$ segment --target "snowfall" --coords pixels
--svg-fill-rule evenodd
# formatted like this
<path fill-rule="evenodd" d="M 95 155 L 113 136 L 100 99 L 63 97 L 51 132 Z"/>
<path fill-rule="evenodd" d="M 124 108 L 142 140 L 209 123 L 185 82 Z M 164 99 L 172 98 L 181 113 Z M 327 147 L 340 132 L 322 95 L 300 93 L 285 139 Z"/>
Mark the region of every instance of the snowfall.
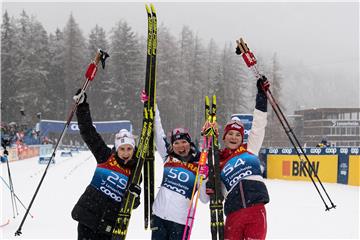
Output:
<path fill-rule="evenodd" d="M 270 203 L 266 205 L 268 226 L 267 239 L 359 239 L 359 187 L 339 184 L 324 183 L 325 188 L 333 201 L 336 205 L 336 209 L 325 211 L 325 206 L 311 182 L 289 181 L 270 179 L 265 179 L 270 196 Z M 0 225 L 10 220 L 8 225 L 0 228 L 0 239 L 77 239 L 77 222 L 71 218 L 71 210 L 91 180 L 96 164 L 95 160 L 90 151 L 81 151 L 70 157 L 61 157 L 59 152 L 55 158 L 56 163 L 50 166 L 32 207 L 28 216 L 22 228 L 22 235 L 15 238 L 14 234 L 18 228 L 25 213 L 24 206 L 17 200 L 18 213 L 13 214 L 10 191 L 2 180 L 0 184 L 1 200 Z M 38 163 L 38 157 L 9 163 L 15 194 L 27 208 L 46 167 Z M 211 239 L 209 223 L 210 221 L 209 206 L 199 202 L 191 239 Z M 133 211 L 128 232 L 127 239 L 151 239 L 151 230 L 144 230 L 143 209 L 142 203 L 139 208 Z M 156 186 L 160 186 L 162 175 L 162 162 L 159 155 L 156 155 Z M 1 167 L 1 177 L 8 183 L 8 176 L 7 165 L 3 163 Z"/>

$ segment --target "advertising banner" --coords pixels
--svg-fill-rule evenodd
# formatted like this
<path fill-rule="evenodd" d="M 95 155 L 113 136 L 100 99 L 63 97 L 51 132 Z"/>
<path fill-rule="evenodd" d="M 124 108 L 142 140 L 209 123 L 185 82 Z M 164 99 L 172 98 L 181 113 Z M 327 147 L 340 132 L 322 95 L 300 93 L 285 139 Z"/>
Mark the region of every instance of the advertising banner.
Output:
<path fill-rule="evenodd" d="M 278 149 L 277 154 L 268 153 L 267 158 L 267 178 L 272 179 L 278 179 L 310 181 L 309 175 L 306 169 L 308 169 L 313 178 L 315 172 L 323 182 L 335 183 L 337 182 L 338 162 L 338 155 L 333 154 L 325 155 L 311 155 L 307 154 L 310 161 L 311 167 L 304 157 L 304 161 L 300 161 L 299 156 L 290 153 L 293 153 L 288 148 L 287 150 L 290 154 L 281 154 L 283 149 Z"/>
<path fill-rule="evenodd" d="M 356 186 L 360 186 L 360 155 L 349 155 L 349 167 L 348 184 L 351 185 Z"/>

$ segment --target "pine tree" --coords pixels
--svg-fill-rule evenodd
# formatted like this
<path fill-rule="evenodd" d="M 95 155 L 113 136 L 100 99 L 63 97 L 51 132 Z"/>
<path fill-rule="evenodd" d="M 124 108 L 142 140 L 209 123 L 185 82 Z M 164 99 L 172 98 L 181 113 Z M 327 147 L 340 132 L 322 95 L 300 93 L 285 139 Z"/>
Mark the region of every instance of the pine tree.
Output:
<path fill-rule="evenodd" d="M 197 138 L 199 137 L 203 123 L 202 121 L 199 121 L 199 119 L 202 119 L 204 115 L 203 108 L 204 96 L 208 94 L 203 89 L 204 83 L 207 77 L 206 70 L 206 52 L 204 47 L 198 35 L 194 39 L 194 49 L 192 62 L 191 67 L 192 77 L 191 75 L 192 81 L 192 85 L 190 91 L 192 98 L 193 105 L 192 103 L 191 124 L 193 125 L 190 125 L 193 132 L 193 136 Z"/>
<path fill-rule="evenodd" d="M 112 87 L 110 83 L 109 72 L 106 65 L 106 71 L 98 71 L 95 81 L 93 81 L 87 92 L 88 96 L 88 101 L 90 105 L 93 119 L 98 121 L 103 120 L 109 120 L 110 116 L 111 107 L 109 103 L 107 93 Z M 96 25 L 91 31 L 89 36 L 87 54 L 87 59 L 93 59 L 96 52 L 98 48 L 108 51 L 109 46 L 108 42 L 106 38 L 106 33 L 104 29 Z"/>
<path fill-rule="evenodd" d="M 158 35 L 158 43 L 157 74 L 157 102 L 159 109 L 161 112 L 161 116 L 163 127 L 165 132 L 169 131 L 176 126 L 179 126 L 184 123 L 179 119 L 180 117 L 178 111 L 179 109 L 172 107 L 179 104 L 179 99 L 180 94 L 179 87 L 180 74 L 179 61 L 179 50 L 176 39 L 170 32 L 169 29 L 162 24 L 159 28 Z"/>
<path fill-rule="evenodd" d="M 17 30 L 14 21 L 11 21 L 7 11 L 3 14 L 3 19 L 1 27 L 1 117 L 2 121 L 8 122 L 12 121 L 16 121 L 19 116 L 18 108 L 19 100 L 15 97 L 16 89 L 17 76 L 16 75 L 17 67 L 20 59 L 19 52 L 20 51 L 18 39 L 16 34 Z"/>
<path fill-rule="evenodd" d="M 19 107 L 24 110 L 26 116 L 22 116 L 21 123 L 20 123 L 24 128 L 29 127 L 33 127 L 38 120 L 36 116 L 36 112 L 41 112 L 43 108 L 46 108 L 47 102 L 45 101 L 46 91 L 45 84 L 48 77 L 48 62 L 47 60 L 49 55 L 48 40 L 47 34 L 42 25 L 34 18 L 29 18 L 25 11 L 23 11 L 19 21 L 19 28 L 18 33 L 20 41 L 21 50 L 20 54 L 21 58 L 16 72 L 17 80 L 15 84 L 16 88 L 15 96 L 20 100 Z"/>
<path fill-rule="evenodd" d="M 48 100 L 50 104 L 48 109 L 44 109 L 43 118 L 62 120 L 64 119 L 67 113 L 67 108 L 64 97 L 65 95 L 64 67 L 65 60 L 64 51 L 64 38 L 63 33 L 60 29 L 56 29 L 55 34 L 50 34 L 49 39 L 50 53 L 49 60 L 50 64 L 49 69 L 49 75 L 50 75 L 47 87 L 49 94 Z"/>
<path fill-rule="evenodd" d="M 271 63 L 271 70 L 269 76 L 270 76 L 271 88 L 272 93 L 284 114 L 286 113 L 286 109 L 284 107 L 282 95 L 282 88 L 281 90 L 282 82 L 282 77 L 280 65 L 278 58 L 276 53 L 274 53 Z M 287 146 L 288 140 L 274 112 L 272 110 L 269 115 L 269 119 L 267 127 L 266 132 L 268 132 L 269 138 L 268 145 L 282 147 Z"/>
<path fill-rule="evenodd" d="M 65 100 L 65 107 L 64 111 L 67 112 L 71 105 L 73 101 L 72 97 L 75 93 L 77 89 L 81 87 L 84 81 L 84 77 L 85 71 L 89 62 L 85 59 L 86 57 L 86 43 L 81 31 L 72 14 L 71 14 L 63 32 L 64 36 L 64 73 L 65 93 L 63 97 Z"/>
<path fill-rule="evenodd" d="M 180 79 L 178 79 L 179 84 L 181 81 L 181 86 L 182 87 L 178 88 L 179 94 L 179 100 L 182 104 L 182 106 L 190 106 L 194 105 L 192 93 L 192 88 L 194 84 L 194 70 L 192 66 L 193 61 L 194 43 L 194 35 L 192 31 L 188 26 L 184 26 L 181 33 L 179 42 L 180 48 L 180 56 L 179 54 L 180 60 L 179 62 L 180 66 Z M 191 127 L 193 123 L 192 124 L 193 119 L 192 117 L 193 111 L 190 112 L 188 108 L 186 109 L 181 109 L 180 112 L 184 112 L 176 117 L 182 118 L 182 126 L 186 126 L 187 128 Z M 194 129 L 189 129 L 194 136 Z"/>
<path fill-rule="evenodd" d="M 110 83 L 113 89 L 109 96 L 111 98 L 109 102 L 113 108 L 111 118 L 115 120 L 124 119 L 131 120 L 134 126 L 134 129 L 139 129 L 141 125 L 141 120 L 138 116 L 141 111 L 141 103 L 139 100 L 139 95 L 142 88 L 143 90 L 145 60 L 143 52 L 139 48 L 139 39 L 128 24 L 126 21 L 120 21 L 113 29 L 110 37 L 111 41 L 110 46 L 111 50 L 111 60 L 109 63 L 110 79 Z"/>
<path fill-rule="evenodd" d="M 207 50 L 207 54 L 206 67 L 205 71 L 206 71 L 207 78 L 204 85 L 206 95 L 212 96 L 215 93 L 217 81 L 216 77 L 218 72 L 218 68 L 220 59 L 219 53 L 219 49 L 214 40 L 210 39 Z"/>

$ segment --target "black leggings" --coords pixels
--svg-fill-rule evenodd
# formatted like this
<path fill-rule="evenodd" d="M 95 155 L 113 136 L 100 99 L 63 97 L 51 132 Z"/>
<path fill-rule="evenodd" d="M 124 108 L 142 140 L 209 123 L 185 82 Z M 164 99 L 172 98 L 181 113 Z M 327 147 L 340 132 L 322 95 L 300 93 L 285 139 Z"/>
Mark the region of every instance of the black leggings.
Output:
<path fill-rule="evenodd" d="M 151 228 L 152 230 L 152 240 L 182 240 L 182 238 L 184 230 L 185 225 L 180 224 L 170 221 L 162 219 L 154 215 L 153 216 Z M 189 227 L 187 227 L 188 229 L 189 231 Z"/>
<path fill-rule="evenodd" d="M 100 233 L 95 232 L 90 228 L 80 223 L 78 225 L 78 240 L 111 240 L 111 235 Z"/>

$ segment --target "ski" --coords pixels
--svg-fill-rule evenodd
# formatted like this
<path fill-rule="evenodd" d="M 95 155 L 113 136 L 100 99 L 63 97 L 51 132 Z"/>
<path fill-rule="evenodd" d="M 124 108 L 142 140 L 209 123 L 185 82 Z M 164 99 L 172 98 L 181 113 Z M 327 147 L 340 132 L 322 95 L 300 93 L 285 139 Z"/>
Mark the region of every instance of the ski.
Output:
<path fill-rule="evenodd" d="M 124 198 L 121 204 L 122 205 L 112 233 L 112 240 L 124 240 L 126 237 L 128 227 L 130 220 L 131 214 L 134 204 L 136 196 L 138 197 L 136 193 L 129 190 L 131 185 L 139 185 L 141 180 L 141 174 L 144 162 L 145 162 L 145 155 L 148 150 L 148 146 L 150 137 L 153 127 L 153 116 L 154 118 L 153 112 L 148 113 L 147 108 L 144 108 L 144 124 L 142 130 L 139 146 L 136 154 L 137 158 L 137 165 L 133 174 L 131 182 Z"/>
<path fill-rule="evenodd" d="M 156 11 L 153 5 L 151 3 L 149 8 L 146 4 L 146 9 L 148 17 L 148 36 L 147 51 L 146 80 L 145 87 L 149 100 L 144 104 L 147 104 L 148 111 L 155 111 L 156 97 L 156 64 L 157 42 L 157 18 Z M 144 226 L 147 230 L 149 225 L 149 219 L 151 223 L 151 219 L 152 207 L 154 200 L 155 185 L 154 180 L 154 168 L 155 164 L 154 149 L 154 133 L 152 130 L 149 141 L 149 146 L 144 165 L 144 188 L 143 192 L 144 196 Z"/>
<path fill-rule="evenodd" d="M 212 99 L 212 104 L 210 108 L 210 103 L 208 95 L 205 98 L 205 123 L 202 129 L 203 140 L 201 153 L 195 180 L 195 184 L 193 189 L 188 211 L 187 219 L 184 230 L 182 240 L 186 240 L 190 238 L 195 216 L 199 194 L 199 190 L 197 193 L 195 198 L 195 193 L 196 189 L 199 189 L 202 183 L 202 175 L 200 178 L 199 183 L 197 183 L 199 178 L 199 168 L 206 163 L 208 159 L 209 171 L 209 178 L 207 184 L 207 188 L 213 189 L 213 194 L 210 194 L 210 199 L 211 231 L 213 240 L 224 240 L 224 232 L 223 201 L 223 197 L 221 193 L 220 170 L 220 166 L 218 152 L 218 131 L 216 119 L 216 96 L 214 95 Z M 187 227 L 189 224 L 189 230 Z"/>
<path fill-rule="evenodd" d="M 211 221 L 210 226 L 211 230 L 212 240 L 224 240 L 224 228 L 223 205 L 223 201 L 224 199 L 221 190 L 220 167 L 218 137 L 218 132 L 212 132 L 213 140 L 210 147 L 209 152 L 208 164 L 209 166 L 209 178 L 206 186 L 214 191 L 210 196 L 210 213 Z M 217 96 L 213 95 L 211 107 L 210 106 L 209 99 L 206 95 L 205 102 L 205 115 L 206 119 L 213 124 L 216 124 L 216 110 L 217 112 L 216 103 L 216 97 Z"/>
<path fill-rule="evenodd" d="M 263 85 L 262 87 L 271 106 L 278 119 L 290 141 L 300 160 L 301 161 L 305 161 L 309 164 L 303 166 L 306 171 L 325 206 L 325 212 L 333 208 L 336 208 L 336 206 L 332 201 L 321 181 L 314 169 L 301 144 L 297 138 L 289 123 L 287 119 L 273 95 L 270 89 L 265 89 Z M 261 74 L 257 68 L 257 61 L 254 55 L 249 48 L 242 38 L 238 39 L 240 40 L 236 40 L 237 45 L 236 50 L 236 55 L 241 55 L 247 67 L 251 69 L 255 75 L 256 79 L 262 79 L 266 80 L 265 76 Z M 328 206 L 313 177 L 311 173 L 315 173 L 314 176 L 316 179 L 331 206 Z"/>
<path fill-rule="evenodd" d="M 131 179 L 128 190 L 122 202 L 119 214 L 112 232 L 112 240 L 124 240 L 126 237 L 133 207 L 137 194 L 131 191 L 130 187 L 135 185 L 139 186 L 141 182 L 141 172 L 144 167 L 144 201 L 145 211 L 144 215 L 145 228 L 148 228 L 149 216 L 149 212 L 151 215 L 151 208 L 154 197 L 154 179 L 153 175 L 154 169 L 154 143 L 153 128 L 155 111 L 156 65 L 156 36 L 157 32 L 156 21 L 156 14 L 154 6 L 151 3 L 150 8 L 145 4 L 148 17 L 148 27 L 147 52 L 147 59 L 145 79 L 145 90 L 146 94 L 149 98 L 147 102 L 144 103 L 143 114 L 143 124 L 139 142 L 138 143 L 136 155 L 137 161 L 137 165 Z"/>
<path fill-rule="evenodd" d="M 10 219 L 6 219 L 8 220 L 4 223 L 2 224 L 0 224 L 0 228 L 6 226 L 10 223 Z"/>

